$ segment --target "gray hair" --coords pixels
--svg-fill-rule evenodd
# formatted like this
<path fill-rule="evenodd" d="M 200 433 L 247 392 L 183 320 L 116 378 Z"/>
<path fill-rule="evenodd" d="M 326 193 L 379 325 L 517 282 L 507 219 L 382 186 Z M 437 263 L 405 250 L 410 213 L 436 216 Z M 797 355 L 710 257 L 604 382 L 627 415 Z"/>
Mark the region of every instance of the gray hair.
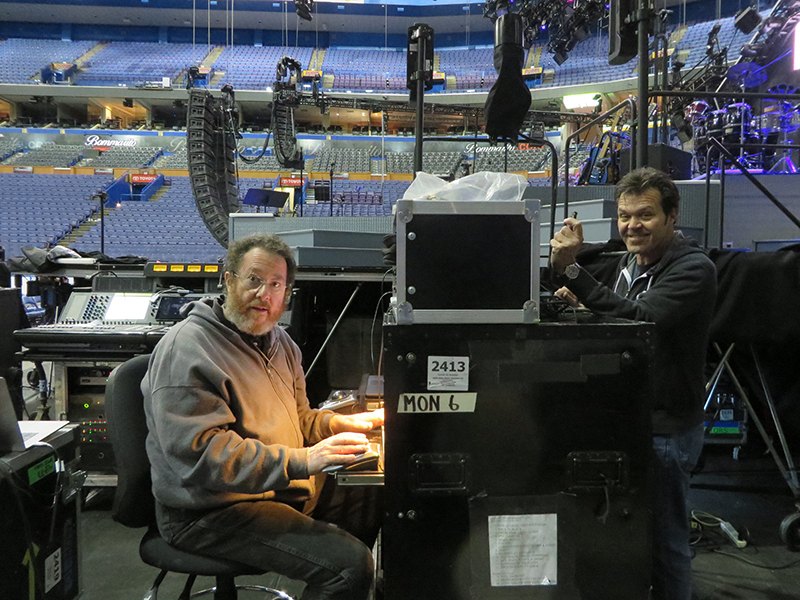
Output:
<path fill-rule="evenodd" d="M 230 272 L 237 273 L 246 253 L 253 249 L 258 248 L 268 253 L 284 258 L 287 266 L 287 285 L 292 286 L 295 280 L 297 265 L 291 248 L 278 236 L 274 234 L 257 234 L 249 235 L 233 242 L 229 246 L 225 259 L 225 270 Z"/>

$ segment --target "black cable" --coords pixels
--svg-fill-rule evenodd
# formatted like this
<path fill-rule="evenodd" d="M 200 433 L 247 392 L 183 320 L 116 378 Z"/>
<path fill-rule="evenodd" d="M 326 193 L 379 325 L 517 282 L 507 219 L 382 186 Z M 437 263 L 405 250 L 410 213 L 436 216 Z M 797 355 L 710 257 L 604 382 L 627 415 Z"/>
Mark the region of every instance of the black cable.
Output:
<path fill-rule="evenodd" d="M 375 323 L 376 323 L 378 314 L 383 298 L 387 296 L 392 294 L 392 291 L 387 291 L 380 296 L 376 305 L 371 326 L 370 337 L 370 348 L 371 362 L 373 369 L 377 369 L 376 368 L 374 353 L 374 335 Z"/>
<path fill-rule="evenodd" d="M 704 533 L 706 528 L 714 531 L 725 521 L 717 516 L 703 511 L 693 510 L 691 514 L 692 522 L 696 524 L 696 528 L 692 533 L 694 534 L 690 540 L 690 545 L 700 550 L 729 557 L 759 568 L 771 570 L 777 570 L 789 568 L 800 565 L 800 559 L 781 565 L 774 566 L 766 565 L 750 560 L 742 554 L 728 552 L 720 549 L 719 543 L 708 538 Z M 749 534 L 746 527 L 740 529 L 744 539 L 748 538 Z M 748 541 L 747 548 L 756 549 L 756 546 L 752 542 Z M 708 545 L 707 549 L 697 545 L 705 540 Z M 717 532 L 717 535 L 724 539 L 724 537 L 721 532 Z"/>
<path fill-rule="evenodd" d="M 267 134 L 260 154 L 256 157 L 252 158 L 239 154 L 239 157 L 243 162 L 251 164 L 258 162 L 265 154 L 268 147 L 269 140 L 272 133 L 272 129 L 271 128 L 267 130 Z"/>
<path fill-rule="evenodd" d="M 226 98 L 230 100 L 231 104 L 233 103 L 233 90 L 229 87 L 229 94 L 221 99 L 221 113 L 227 116 L 227 119 L 223 118 L 221 123 L 223 143 L 225 147 L 224 152 L 227 153 L 227 134 L 232 135 L 234 140 L 243 138 L 238 130 L 238 126 L 233 117 L 234 109 L 226 108 Z M 260 155 L 251 161 L 240 155 L 237 151 L 236 145 L 234 142 L 234 158 L 233 165 L 235 170 L 236 188 L 238 194 L 239 171 L 238 162 L 235 157 L 241 158 L 244 162 L 256 162 L 263 156 L 266 150 L 269 139 L 269 134 L 268 134 Z"/>
<path fill-rule="evenodd" d="M 752 561 L 741 555 L 723 551 L 718 549 L 711 549 L 710 552 L 733 558 L 759 568 L 771 570 L 779 570 L 793 567 L 800 564 L 800 559 L 781 565 L 776 566 L 764 565 L 758 563 L 754 561 Z"/>

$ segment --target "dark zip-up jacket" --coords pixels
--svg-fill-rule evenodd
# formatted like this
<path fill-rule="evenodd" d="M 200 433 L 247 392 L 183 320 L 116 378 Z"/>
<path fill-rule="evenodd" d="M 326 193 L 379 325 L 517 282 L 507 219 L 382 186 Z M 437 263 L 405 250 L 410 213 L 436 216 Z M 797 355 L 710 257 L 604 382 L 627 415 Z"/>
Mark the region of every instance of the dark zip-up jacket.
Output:
<path fill-rule="evenodd" d="M 677 232 L 662 258 L 636 278 L 632 277 L 637 256 L 626 252 L 618 263 L 614 281 L 600 282 L 582 268 L 575 280 L 560 279 L 588 309 L 598 314 L 654 323 L 656 327 L 654 371 L 653 434 L 671 434 L 685 431 L 702 422 L 704 398 L 704 373 L 709 333 L 716 297 L 716 271 L 713 263 L 694 241 Z"/>

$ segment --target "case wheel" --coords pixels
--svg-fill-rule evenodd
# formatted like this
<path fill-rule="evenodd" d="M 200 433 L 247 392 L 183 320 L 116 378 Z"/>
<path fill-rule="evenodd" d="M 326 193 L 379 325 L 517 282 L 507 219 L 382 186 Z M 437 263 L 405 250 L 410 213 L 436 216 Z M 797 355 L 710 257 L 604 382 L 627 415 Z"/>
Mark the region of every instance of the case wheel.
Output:
<path fill-rule="evenodd" d="M 781 523 L 780 528 L 780 534 L 783 541 L 788 549 L 795 552 L 800 551 L 800 512 L 795 512 L 785 517 Z"/>

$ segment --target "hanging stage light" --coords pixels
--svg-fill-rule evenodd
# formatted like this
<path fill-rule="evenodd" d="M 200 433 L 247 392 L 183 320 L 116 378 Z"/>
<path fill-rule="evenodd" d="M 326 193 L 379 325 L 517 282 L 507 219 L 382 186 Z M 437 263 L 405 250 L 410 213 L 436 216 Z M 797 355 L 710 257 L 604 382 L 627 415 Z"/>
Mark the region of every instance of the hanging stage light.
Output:
<path fill-rule="evenodd" d="M 313 0 L 294 0 L 294 2 L 296 13 L 301 19 L 308 21 L 312 21 Z"/>
<path fill-rule="evenodd" d="M 517 13 L 504 13 L 495 22 L 495 37 L 494 64 L 498 77 L 487 97 L 484 108 L 484 114 L 486 122 L 486 132 L 492 139 L 505 138 L 516 139 L 531 104 L 531 94 L 522 76 L 525 54 L 523 46 L 523 18 Z"/>

